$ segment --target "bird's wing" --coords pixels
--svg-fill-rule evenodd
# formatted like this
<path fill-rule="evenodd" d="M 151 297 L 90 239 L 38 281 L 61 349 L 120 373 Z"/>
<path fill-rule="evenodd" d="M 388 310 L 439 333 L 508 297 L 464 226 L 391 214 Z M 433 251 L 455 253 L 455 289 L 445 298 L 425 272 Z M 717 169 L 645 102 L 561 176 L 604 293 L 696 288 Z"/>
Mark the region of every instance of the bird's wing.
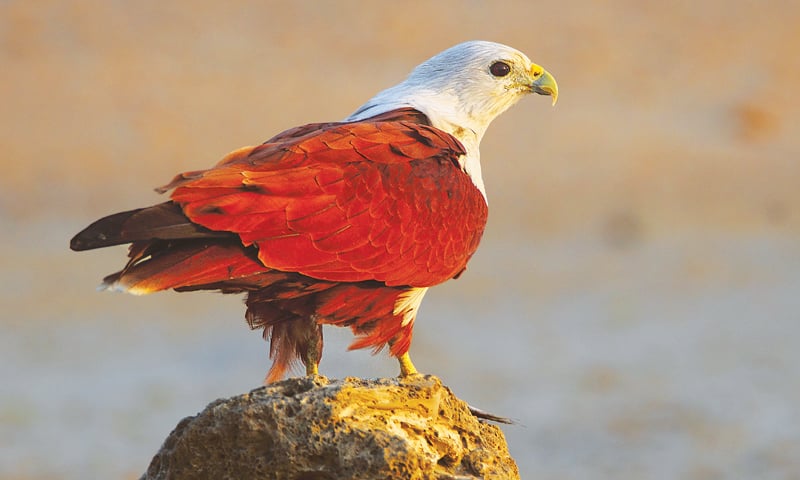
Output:
<path fill-rule="evenodd" d="M 213 231 L 234 232 L 245 245 L 257 245 L 259 260 L 267 267 L 331 281 L 379 281 L 389 285 L 433 286 L 458 274 L 477 247 L 486 221 L 487 207 L 484 198 L 457 162 L 465 150 L 452 136 L 426 125 L 394 121 L 326 124 L 255 147 L 236 150 L 211 169 L 180 175 L 163 189 L 176 188 L 171 196 L 191 221 Z"/>

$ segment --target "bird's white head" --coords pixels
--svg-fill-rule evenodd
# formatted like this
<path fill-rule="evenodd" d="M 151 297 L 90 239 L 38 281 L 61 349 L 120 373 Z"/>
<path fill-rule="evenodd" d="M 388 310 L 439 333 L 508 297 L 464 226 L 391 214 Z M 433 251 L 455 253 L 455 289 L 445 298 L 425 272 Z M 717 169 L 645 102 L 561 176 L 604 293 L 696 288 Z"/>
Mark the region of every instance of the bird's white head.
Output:
<path fill-rule="evenodd" d="M 379 93 L 355 112 L 348 120 L 360 120 L 396 108 L 411 106 L 425 114 L 434 126 L 448 132 L 463 141 L 472 137 L 479 142 L 491 121 L 527 94 L 532 93 L 551 95 L 555 104 L 558 92 L 555 78 L 521 52 L 505 45 L 484 41 L 469 41 L 450 48 L 438 54 L 416 67 L 405 81 Z"/>
<path fill-rule="evenodd" d="M 348 121 L 362 120 L 397 108 L 412 107 L 425 114 L 433 126 L 453 135 L 464 145 L 468 153 L 462 161 L 462 166 L 485 195 L 480 169 L 479 143 L 492 120 L 509 108 L 527 94 L 534 93 L 551 96 L 555 105 L 558 93 L 557 84 L 553 76 L 516 49 L 501 44 L 484 41 L 469 41 L 450 48 L 438 54 L 416 67 L 404 81 L 377 94 L 349 117 Z"/>

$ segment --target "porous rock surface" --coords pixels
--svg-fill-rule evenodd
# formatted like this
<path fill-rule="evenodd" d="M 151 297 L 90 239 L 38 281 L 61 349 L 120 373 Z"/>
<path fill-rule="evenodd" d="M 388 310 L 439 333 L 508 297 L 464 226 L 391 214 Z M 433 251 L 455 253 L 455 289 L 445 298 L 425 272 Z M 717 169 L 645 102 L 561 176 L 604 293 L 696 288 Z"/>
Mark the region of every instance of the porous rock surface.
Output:
<path fill-rule="evenodd" d="M 417 375 L 409 378 L 368 380 L 353 378 L 333 381 L 321 376 L 285 380 L 238 396 L 213 402 L 197 415 L 183 419 L 168 437 L 141 479 L 272 479 L 305 480 L 361 479 L 435 479 L 440 480 L 519 479 L 518 468 L 508 452 L 504 436 L 497 426 L 483 423 L 471 414 L 466 403 L 458 399 L 436 377 Z"/>

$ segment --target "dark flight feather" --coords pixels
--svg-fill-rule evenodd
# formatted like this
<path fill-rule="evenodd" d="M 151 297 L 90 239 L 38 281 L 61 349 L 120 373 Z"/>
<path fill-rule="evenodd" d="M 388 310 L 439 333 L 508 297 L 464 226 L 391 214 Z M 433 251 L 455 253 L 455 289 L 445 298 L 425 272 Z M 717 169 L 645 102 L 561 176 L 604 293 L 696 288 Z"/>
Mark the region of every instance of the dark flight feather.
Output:
<path fill-rule="evenodd" d="M 198 239 L 203 238 L 219 238 L 232 237 L 231 233 L 213 231 L 191 222 L 184 214 L 179 205 L 170 201 L 150 207 L 122 212 L 105 217 L 93 223 L 72 238 L 70 248 L 75 251 L 81 251 L 146 240 Z"/>

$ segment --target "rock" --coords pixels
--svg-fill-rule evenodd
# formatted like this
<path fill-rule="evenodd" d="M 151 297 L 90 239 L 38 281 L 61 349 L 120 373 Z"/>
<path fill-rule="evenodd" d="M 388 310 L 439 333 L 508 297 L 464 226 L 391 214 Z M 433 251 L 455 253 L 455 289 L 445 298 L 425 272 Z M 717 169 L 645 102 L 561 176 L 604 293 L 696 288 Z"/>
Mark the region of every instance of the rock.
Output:
<path fill-rule="evenodd" d="M 504 436 L 497 426 L 483 423 L 471 414 L 467 404 L 457 398 L 436 377 L 418 375 L 410 378 L 367 380 L 352 378 L 331 381 L 322 376 L 290 379 L 253 390 L 247 394 L 213 402 L 197 415 L 183 419 L 168 437 L 141 479 L 276 479 L 299 480 L 368 479 L 435 479 L 440 480 L 519 479 L 518 468 L 508 452 Z"/>

